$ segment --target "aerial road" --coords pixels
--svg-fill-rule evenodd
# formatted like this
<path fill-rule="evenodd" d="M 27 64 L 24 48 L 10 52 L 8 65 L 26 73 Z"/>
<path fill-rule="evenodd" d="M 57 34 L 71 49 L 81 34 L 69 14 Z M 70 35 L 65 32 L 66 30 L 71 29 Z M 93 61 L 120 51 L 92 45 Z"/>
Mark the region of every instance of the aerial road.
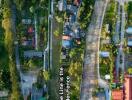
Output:
<path fill-rule="evenodd" d="M 100 34 L 102 26 L 103 18 L 104 18 L 104 14 L 106 10 L 106 5 L 107 7 L 108 0 L 105 1 L 101 0 L 97 0 L 95 3 L 94 10 L 91 22 L 88 28 L 88 32 L 86 34 L 86 45 L 85 56 L 83 69 L 82 78 L 81 89 L 80 100 L 94 100 L 92 94 L 96 88 L 97 84 L 98 86 L 99 70 L 99 65 L 98 67 L 99 59 L 98 60 L 99 52 L 99 45 L 98 45 L 100 42 Z"/>

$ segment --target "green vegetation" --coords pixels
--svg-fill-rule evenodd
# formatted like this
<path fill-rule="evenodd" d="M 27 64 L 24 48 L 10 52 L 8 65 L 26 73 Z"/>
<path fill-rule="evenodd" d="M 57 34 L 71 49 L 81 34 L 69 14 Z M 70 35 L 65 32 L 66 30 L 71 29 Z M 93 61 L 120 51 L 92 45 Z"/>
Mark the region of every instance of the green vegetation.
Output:
<path fill-rule="evenodd" d="M 51 69 L 49 73 L 50 79 L 47 84 L 48 84 L 49 92 L 48 90 L 49 96 L 49 100 L 58 100 L 59 98 L 58 90 L 59 88 L 59 81 L 58 83 L 59 78 L 59 74 L 60 60 L 61 46 L 61 35 L 55 35 L 54 33 L 53 37 L 53 62 L 52 71 Z M 55 32 L 57 29 L 59 32 L 59 34 L 62 34 L 63 30 L 63 21 L 62 23 L 58 23 L 56 19 L 54 17 L 53 22 L 54 20 L 53 24 L 54 22 L 53 27 L 53 32 Z M 56 14 L 55 15 L 56 17 Z"/>
<path fill-rule="evenodd" d="M 13 46 L 14 42 L 14 35 L 12 34 L 15 34 L 12 25 L 14 25 L 14 23 L 11 15 L 12 13 L 10 6 L 11 3 L 13 3 L 7 0 L 4 4 L 5 4 L 4 7 L 3 14 L 2 27 L 4 28 L 5 32 L 4 31 L 5 36 L 4 40 L 6 49 L 8 53 L 9 60 L 8 64 L 9 63 L 10 78 L 11 82 L 11 98 L 9 99 L 14 100 L 21 100 L 20 90 L 19 85 L 19 79 L 18 75 L 19 76 L 17 72 L 17 70 L 15 66 L 16 66 L 14 60 L 14 44 Z"/>
<path fill-rule="evenodd" d="M 132 68 L 130 68 L 132 67 L 128 68 L 128 73 L 131 74 L 132 74 Z"/>
<path fill-rule="evenodd" d="M 0 90 L 6 90 L 4 89 L 11 90 L 11 84 L 10 77 L 10 73 L 8 63 L 9 62 L 8 55 L 7 51 L 4 46 L 4 45 L 5 44 L 0 42 Z M 1 39 L 0 41 L 2 41 Z"/>
<path fill-rule="evenodd" d="M 87 29 L 88 26 L 91 18 L 91 16 L 93 9 L 95 1 L 93 0 L 82 0 L 82 3 L 79 9 L 78 17 L 80 25 L 82 29 Z"/>
<path fill-rule="evenodd" d="M 72 48 L 72 50 L 70 52 L 70 56 L 71 60 L 70 64 L 67 69 L 68 69 L 68 75 L 69 75 L 71 79 L 70 84 L 71 82 L 71 89 L 70 87 L 71 95 L 70 93 L 71 100 L 79 100 L 80 88 L 81 81 L 82 75 L 82 65 L 84 57 L 84 41 L 82 41 L 82 43 L 79 47 L 78 49 L 78 47 L 74 48 Z"/>
<path fill-rule="evenodd" d="M 132 2 L 129 2 L 128 5 L 128 10 L 127 8 L 128 12 L 128 25 L 131 26 L 132 24 L 132 11 L 131 13 L 132 9 Z"/>
<path fill-rule="evenodd" d="M 23 65 L 24 64 L 22 68 L 23 71 L 35 70 L 41 68 L 43 65 L 43 59 L 37 58 L 33 58 L 29 59 L 24 59 Z"/>
<path fill-rule="evenodd" d="M 117 47 L 114 45 L 113 40 L 114 39 L 112 39 L 115 32 L 116 15 L 116 6 L 117 8 L 116 4 L 117 5 L 114 0 L 111 0 L 107 8 L 106 14 L 105 15 L 102 29 L 101 38 L 100 37 L 101 42 L 100 47 L 100 51 L 107 51 L 111 54 L 110 55 L 108 58 L 104 58 L 100 57 L 100 73 L 102 78 L 104 79 L 104 77 L 106 74 L 110 74 L 111 79 L 110 80 L 112 83 L 113 81 L 113 70 L 114 66 L 115 58 L 117 54 Z M 108 29 L 110 30 L 106 30 L 106 24 L 110 26 L 109 27 Z M 105 43 L 102 41 L 108 41 L 108 44 L 107 42 Z M 108 31 L 110 32 L 107 32 Z"/>

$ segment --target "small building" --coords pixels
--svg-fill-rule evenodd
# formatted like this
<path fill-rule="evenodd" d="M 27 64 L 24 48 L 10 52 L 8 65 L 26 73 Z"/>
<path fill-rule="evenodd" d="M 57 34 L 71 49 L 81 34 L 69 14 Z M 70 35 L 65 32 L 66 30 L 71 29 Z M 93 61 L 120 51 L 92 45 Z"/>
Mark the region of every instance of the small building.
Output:
<path fill-rule="evenodd" d="M 125 75 L 125 83 L 124 81 L 125 89 L 125 100 L 132 100 L 132 75 Z"/>
<path fill-rule="evenodd" d="M 105 75 L 105 79 L 108 80 L 110 79 L 110 75 Z"/>
<path fill-rule="evenodd" d="M 62 40 L 71 40 L 71 37 L 67 35 L 63 35 L 65 36 L 62 36 Z"/>
<path fill-rule="evenodd" d="M 22 23 L 25 24 L 31 24 L 32 22 L 32 20 L 30 19 L 22 19 Z"/>
<path fill-rule="evenodd" d="M 67 5 L 67 10 L 76 15 L 77 13 L 77 8 L 78 10 L 77 6 L 71 5 Z"/>
<path fill-rule="evenodd" d="M 71 48 L 71 38 L 72 37 L 68 36 L 64 35 L 66 36 L 62 36 L 62 47 L 67 48 Z"/>
<path fill-rule="evenodd" d="M 125 88 L 125 100 L 132 100 L 132 75 L 125 75 L 125 84 L 124 82 Z"/>
<path fill-rule="evenodd" d="M 32 46 L 33 44 L 32 45 L 32 40 L 24 40 L 23 42 L 22 40 L 22 45 L 25 46 Z"/>
<path fill-rule="evenodd" d="M 132 36 L 128 36 L 128 41 L 127 45 L 131 47 L 132 45 Z"/>
<path fill-rule="evenodd" d="M 8 91 L 6 90 L 2 91 L 0 91 L 0 98 L 2 100 L 1 98 L 6 97 L 8 97 Z"/>
<path fill-rule="evenodd" d="M 31 100 L 40 100 L 43 96 L 43 92 L 44 92 L 43 88 L 39 89 L 37 87 L 33 86 L 31 90 Z"/>
<path fill-rule="evenodd" d="M 131 34 L 132 34 L 132 27 L 128 27 L 126 30 L 126 33 Z"/>
<path fill-rule="evenodd" d="M 59 11 L 65 11 L 66 9 L 66 0 L 61 0 L 59 1 L 58 2 L 58 7 Z"/>
<path fill-rule="evenodd" d="M 112 90 L 112 100 L 123 100 L 123 90 L 119 89 L 121 90 Z"/>
<path fill-rule="evenodd" d="M 34 31 L 33 27 L 30 26 L 28 29 L 28 33 L 33 33 Z"/>
<path fill-rule="evenodd" d="M 74 0 L 74 5 L 79 6 L 81 2 L 79 1 L 81 0 Z"/>
<path fill-rule="evenodd" d="M 128 53 L 129 54 L 125 54 L 125 71 L 127 71 L 130 66 L 131 68 L 132 64 L 132 54 Z"/>
<path fill-rule="evenodd" d="M 106 51 L 102 51 L 101 53 L 100 51 L 100 56 L 103 57 L 109 57 L 110 53 Z"/>
<path fill-rule="evenodd" d="M 39 51 L 29 50 L 28 51 L 24 51 L 24 57 L 26 58 L 30 58 L 37 57 L 42 58 L 43 56 L 43 52 Z"/>
<path fill-rule="evenodd" d="M 63 1 L 61 0 L 59 1 L 58 2 L 58 7 L 59 11 L 63 11 Z"/>
<path fill-rule="evenodd" d="M 106 24 L 106 32 L 109 33 L 110 33 L 110 31 L 109 26 L 110 28 L 109 24 Z"/>
<path fill-rule="evenodd" d="M 71 46 L 71 42 L 68 40 L 62 40 L 62 47 L 66 48 L 70 48 Z"/>
<path fill-rule="evenodd" d="M 73 22 L 74 24 L 76 20 L 76 16 L 74 15 L 70 15 L 69 20 L 69 21 L 72 25 Z"/>

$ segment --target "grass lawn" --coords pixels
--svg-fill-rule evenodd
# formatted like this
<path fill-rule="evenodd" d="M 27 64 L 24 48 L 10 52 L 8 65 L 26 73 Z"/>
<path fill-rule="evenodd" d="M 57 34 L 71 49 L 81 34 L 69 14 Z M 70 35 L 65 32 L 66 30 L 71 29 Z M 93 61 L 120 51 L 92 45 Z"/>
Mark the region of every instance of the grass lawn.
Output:
<path fill-rule="evenodd" d="M 3 35 L 1 33 L 0 37 L 1 35 L 0 42 L 0 90 L 3 89 L 7 89 L 8 90 L 9 88 L 9 91 L 11 87 L 10 83 L 11 85 L 10 81 L 10 78 L 9 73 L 10 75 L 9 70 L 8 62 L 9 62 L 7 50 L 5 49 L 3 39 L 2 40 Z"/>
<path fill-rule="evenodd" d="M 58 100 L 59 98 L 59 93 L 58 95 L 59 91 L 58 93 L 59 85 L 58 83 L 59 79 L 59 74 L 60 60 L 60 56 L 61 50 L 60 52 L 61 46 L 61 36 L 55 37 L 57 36 L 53 36 L 53 65 L 52 69 L 50 73 L 51 78 L 49 82 L 48 81 L 49 94 L 50 98 L 49 96 L 49 100 Z M 59 26 L 59 29 L 60 35 L 63 31 L 63 26 L 62 22 L 61 24 L 56 22 L 55 20 L 53 26 L 53 31 L 54 33 L 56 29 L 57 30 Z"/>

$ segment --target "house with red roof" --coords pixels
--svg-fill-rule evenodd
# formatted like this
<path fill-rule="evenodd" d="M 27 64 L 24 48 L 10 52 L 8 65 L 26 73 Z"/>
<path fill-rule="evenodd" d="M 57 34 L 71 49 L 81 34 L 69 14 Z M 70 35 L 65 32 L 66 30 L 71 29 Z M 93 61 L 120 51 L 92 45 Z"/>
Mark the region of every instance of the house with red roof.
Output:
<path fill-rule="evenodd" d="M 116 90 L 112 90 L 112 100 L 123 100 L 123 90 L 121 89 L 114 89 Z"/>
<path fill-rule="evenodd" d="M 124 84 L 125 88 L 125 100 L 132 100 L 132 75 L 125 75 L 125 80 Z"/>

